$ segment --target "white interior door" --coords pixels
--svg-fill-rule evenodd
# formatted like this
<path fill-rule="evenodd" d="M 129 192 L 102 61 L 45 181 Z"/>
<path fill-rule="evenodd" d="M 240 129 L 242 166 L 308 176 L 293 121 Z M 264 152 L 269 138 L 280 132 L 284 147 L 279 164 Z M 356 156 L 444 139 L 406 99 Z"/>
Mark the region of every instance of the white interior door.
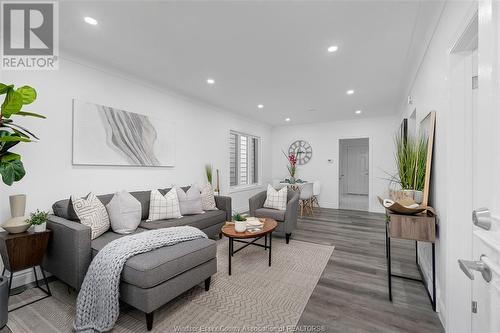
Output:
<path fill-rule="evenodd" d="M 349 194 L 368 195 L 368 146 L 363 144 L 364 145 L 352 145 L 347 147 L 347 193 Z"/>

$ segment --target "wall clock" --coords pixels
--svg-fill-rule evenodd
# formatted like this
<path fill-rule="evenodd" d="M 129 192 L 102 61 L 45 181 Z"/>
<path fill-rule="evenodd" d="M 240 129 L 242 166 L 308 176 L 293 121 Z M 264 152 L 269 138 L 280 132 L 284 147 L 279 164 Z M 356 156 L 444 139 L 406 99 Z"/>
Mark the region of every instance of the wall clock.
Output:
<path fill-rule="evenodd" d="M 288 150 L 288 154 L 295 154 L 297 157 L 297 164 L 302 165 L 306 164 L 311 160 L 312 156 L 312 148 L 310 144 L 306 141 L 304 140 L 297 140 L 291 144 Z"/>

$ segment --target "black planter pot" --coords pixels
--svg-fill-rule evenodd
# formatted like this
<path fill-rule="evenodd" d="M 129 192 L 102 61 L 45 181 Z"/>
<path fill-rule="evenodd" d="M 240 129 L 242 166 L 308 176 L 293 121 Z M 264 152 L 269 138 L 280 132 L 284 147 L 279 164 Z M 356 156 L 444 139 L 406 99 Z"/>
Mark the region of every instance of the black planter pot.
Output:
<path fill-rule="evenodd" d="M 7 323 L 8 319 L 8 307 L 9 289 L 8 278 L 4 276 L 0 276 L 0 329 L 4 327 Z"/>

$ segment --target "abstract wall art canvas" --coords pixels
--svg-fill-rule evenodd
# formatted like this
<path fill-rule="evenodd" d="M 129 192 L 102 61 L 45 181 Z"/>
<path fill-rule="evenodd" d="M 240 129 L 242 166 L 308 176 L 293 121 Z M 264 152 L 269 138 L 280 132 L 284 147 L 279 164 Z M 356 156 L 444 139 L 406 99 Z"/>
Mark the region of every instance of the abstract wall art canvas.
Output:
<path fill-rule="evenodd" d="M 73 152 L 72 161 L 74 165 L 97 165 L 130 166 L 158 167 L 175 166 L 175 124 L 165 119 L 160 119 L 105 106 L 73 99 Z"/>

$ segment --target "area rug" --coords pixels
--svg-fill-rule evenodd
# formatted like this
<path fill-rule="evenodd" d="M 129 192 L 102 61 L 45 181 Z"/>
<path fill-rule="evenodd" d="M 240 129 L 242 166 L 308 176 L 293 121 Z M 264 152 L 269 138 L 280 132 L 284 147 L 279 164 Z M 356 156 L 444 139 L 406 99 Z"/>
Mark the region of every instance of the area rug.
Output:
<path fill-rule="evenodd" d="M 250 246 L 235 254 L 232 263 L 232 275 L 228 276 L 228 239 L 218 240 L 218 272 L 213 276 L 210 291 L 206 292 L 201 284 L 173 300 L 155 312 L 153 332 L 227 332 L 231 331 L 274 332 L 282 331 L 289 325 L 296 325 L 317 283 L 333 252 L 334 247 L 291 240 L 287 246 L 282 238 L 273 240 L 272 267 L 268 267 L 268 252 L 259 247 Z M 73 331 L 72 324 L 75 312 L 76 292 L 69 293 L 67 287 L 59 281 L 55 281 L 50 284 L 54 296 L 10 313 L 8 326 L 13 333 L 35 332 L 40 333 L 65 333 Z M 129 306 L 122 305 L 119 318 L 112 332 L 146 332 L 145 315 Z M 38 289 L 30 289 L 19 295 L 11 297 L 8 307 L 12 308 L 42 295 Z M 240 244 L 235 244 L 236 249 Z"/>

